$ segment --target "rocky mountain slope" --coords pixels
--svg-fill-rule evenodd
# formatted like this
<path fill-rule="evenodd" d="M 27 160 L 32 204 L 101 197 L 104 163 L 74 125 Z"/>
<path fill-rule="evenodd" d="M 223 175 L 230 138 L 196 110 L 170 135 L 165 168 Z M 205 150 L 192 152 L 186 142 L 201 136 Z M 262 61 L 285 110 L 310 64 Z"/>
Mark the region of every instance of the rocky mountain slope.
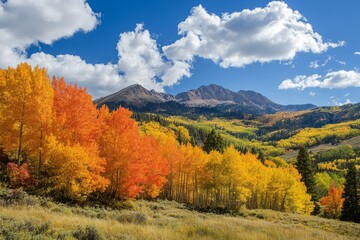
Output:
<path fill-rule="evenodd" d="M 136 84 L 127 87 L 115 93 L 105 97 L 97 99 L 94 102 L 100 106 L 105 104 L 112 109 L 122 106 L 128 107 L 135 111 L 152 112 L 160 112 L 172 114 L 177 114 L 177 112 L 181 112 L 185 114 L 210 113 L 214 115 L 226 113 L 229 114 L 248 114 L 259 115 L 269 113 L 273 113 L 281 111 L 294 111 L 310 109 L 317 106 L 311 104 L 297 105 L 282 105 L 275 103 L 261 94 L 253 91 L 246 91 L 242 90 L 235 92 L 217 85 L 213 84 L 177 94 L 176 96 L 169 94 L 159 93 L 153 90 L 148 90 L 140 85 Z"/>

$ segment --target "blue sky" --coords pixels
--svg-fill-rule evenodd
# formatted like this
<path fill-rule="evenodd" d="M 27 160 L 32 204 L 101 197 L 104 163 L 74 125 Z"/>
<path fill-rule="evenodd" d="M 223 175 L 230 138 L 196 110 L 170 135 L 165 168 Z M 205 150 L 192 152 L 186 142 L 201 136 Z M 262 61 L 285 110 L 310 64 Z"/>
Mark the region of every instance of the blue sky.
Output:
<path fill-rule="evenodd" d="M 176 1 L 155 0 L 151 1 L 122 0 L 92 1 L 74 0 L 35 1 L 9 0 L 0 3 L 0 67 L 4 68 L 25 61 L 48 68 L 50 75 L 64 76 L 66 80 L 87 87 L 94 98 L 114 92 L 130 84 L 139 83 L 146 87 L 174 94 L 201 86 L 215 83 L 235 91 L 242 89 L 260 92 L 274 101 L 282 104 L 313 103 L 317 105 L 335 105 L 360 101 L 360 72 L 360 55 L 354 53 L 360 52 L 360 35 L 357 30 L 360 25 L 360 17 L 358 17 L 359 1 L 346 0 L 342 1 L 307 1 L 291 0 L 283 2 L 226 0 L 192 1 L 188 0 Z"/>

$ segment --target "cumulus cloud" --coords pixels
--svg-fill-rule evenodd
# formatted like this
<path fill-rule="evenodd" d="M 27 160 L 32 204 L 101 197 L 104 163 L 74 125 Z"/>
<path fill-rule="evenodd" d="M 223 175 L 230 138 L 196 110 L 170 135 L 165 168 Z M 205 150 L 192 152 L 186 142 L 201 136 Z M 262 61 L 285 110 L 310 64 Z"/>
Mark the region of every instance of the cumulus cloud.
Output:
<path fill-rule="evenodd" d="M 178 33 L 184 36 L 174 43 L 163 47 L 163 51 L 168 58 L 174 60 L 191 62 L 195 56 L 210 59 L 224 68 L 231 67 L 241 67 L 256 62 L 262 63 L 277 60 L 292 60 L 298 52 L 307 52 L 320 53 L 325 51 L 329 48 L 342 46 L 344 42 L 335 43 L 329 42 L 324 42 L 319 34 L 313 31 L 312 27 L 300 13 L 289 8 L 287 4 L 283 2 L 276 1 L 268 3 L 265 8 L 256 8 L 252 10 L 246 9 L 240 12 L 226 13 L 221 16 L 208 13 L 201 5 L 193 8 L 190 15 L 182 22 L 178 26 Z"/>
<path fill-rule="evenodd" d="M 155 40 L 151 38 L 149 31 L 144 29 L 142 24 L 138 24 L 134 31 L 127 32 L 120 34 L 119 40 L 117 46 L 119 61 L 115 64 L 110 63 L 104 64 L 89 64 L 78 56 L 68 55 L 61 55 L 53 56 L 49 54 L 42 53 L 34 53 L 27 61 L 33 65 L 39 65 L 47 68 L 50 75 L 64 76 L 67 81 L 76 83 L 82 86 L 87 86 L 90 93 L 95 97 L 104 96 L 127 86 L 137 83 L 149 89 L 154 89 L 162 93 L 164 86 L 171 86 L 175 84 L 183 77 L 190 77 L 190 64 L 176 61 L 174 62 L 165 60 L 160 53 Z"/>
<path fill-rule="evenodd" d="M 175 84 L 183 77 L 190 77 L 190 64 L 188 63 L 176 61 L 172 62 L 167 60 L 164 60 L 158 48 L 155 40 L 151 38 L 149 31 L 144 29 L 142 24 L 138 24 L 134 32 L 128 32 L 120 34 L 120 39 L 117 45 L 119 59 L 118 66 L 119 70 L 124 73 L 123 76 L 125 85 L 129 85 L 135 83 L 141 83 L 145 88 L 154 89 L 158 91 L 163 91 L 163 86 L 171 86 Z"/>
<path fill-rule="evenodd" d="M 75 33 L 79 31 L 87 32 L 93 30 L 98 23 L 98 15 L 93 12 L 88 4 L 83 0 L 54 0 L 50 1 L 44 0 L 31 1 L 25 0 L 11 0 L 4 2 L 0 2 L 0 43 L 1 65 L 14 65 L 26 55 L 25 51 L 30 45 L 40 43 L 50 44 L 61 38 L 70 37 Z"/>
<path fill-rule="evenodd" d="M 334 105 L 336 106 L 340 106 L 353 103 L 349 98 L 346 98 L 345 101 L 341 102 L 339 98 L 336 98 L 333 96 L 330 97 L 330 101 L 329 103 Z"/>
<path fill-rule="evenodd" d="M 212 60 L 224 68 L 231 67 L 241 67 L 254 62 L 268 62 L 276 60 L 290 62 L 298 52 L 322 53 L 329 48 L 341 46 L 343 42 L 336 43 L 324 42 L 319 34 L 313 31 L 312 27 L 300 13 L 289 8 L 285 2 L 271 2 L 265 7 L 231 13 L 226 13 L 221 16 L 208 13 L 201 5 L 193 8 L 190 15 L 182 22 L 178 26 L 181 37 L 173 43 L 160 49 L 155 39 L 151 38 L 151 34 L 140 24 L 136 26 L 135 30 L 120 34 L 116 48 L 118 52 L 118 61 L 114 63 L 89 64 L 79 56 L 70 55 L 65 53 L 55 56 L 42 52 L 38 52 L 28 56 L 26 51 L 29 46 L 41 43 L 50 44 L 57 40 L 70 37 L 79 32 L 88 32 L 94 30 L 99 23 L 99 14 L 95 13 L 85 0 L 55 0 L 51 1 L 43 0 L 32 1 L 24 0 L 0 1 L 0 67 L 15 66 L 19 63 L 26 61 L 33 65 L 37 65 L 48 68 L 49 75 L 63 76 L 68 81 L 77 83 L 81 86 L 87 86 L 91 94 L 95 97 L 106 95 L 131 84 L 138 83 L 149 89 L 163 91 L 164 87 L 176 85 L 182 78 L 191 76 L 192 62 L 196 56 Z"/>
<path fill-rule="evenodd" d="M 355 55 L 360 55 L 360 52 L 354 52 Z"/>
<path fill-rule="evenodd" d="M 313 97 L 317 94 L 313 91 L 310 91 L 309 94 L 309 95 Z"/>
<path fill-rule="evenodd" d="M 89 91 L 94 97 L 101 96 L 108 94 L 119 88 L 123 87 L 123 78 L 118 73 L 118 68 L 116 64 L 89 64 L 78 56 L 68 55 L 59 55 L 55 56 L 41 52 L 30 55 L 32 56 L 27 61 L 34 66 L 38 65 L 42 67 L 46 67 L 50 76 L 52 75 L 65 77 L 66 81 L 69 82 L 76 83 L 81 86 L 87 87 Z"/>
<path fill-rule="evenodd" d="M 69 82 L 77 83 L 81 86 L 86 86 L 91 94 L 96 98 L 113 92 L 134 83 L 138 83 L 149 89 L 154 89 L 161 92 L 165 86 L 171 86 L 177 83 L 181 78 L 190 76 L 190 64 L 185 62 L 165 60 L 157 46 L 156 41 L 151 38 L 149 31 L 144 29 L 140 23 L 134 31 L 127 32 L 120 34 L 119 41 L 117 45 L 119 59 L 117 64 L 107 63 L 89 64 L 79 56 L 64 54 L 55 56 L 41 52 L 27 56 L 26 50 L 29 46 L 40 42 L 50 44 L 59 39 L 69 37 L 80 31 L 87 32 L 93 30 L 99 22 L 98 18 L 99 14 L 94 13 L 85 0 L 56 0 L 52 1 L 40 0 L 36 1 L 16 0 L 10 0 L 6 2 L 0 2 L 0 67 L 15 66 L 21 62 L 25 62 L 47 68 L 49 75 L 62 76 Z"/>
<path fill-rule="evenodd" d="M 330 89 L 337 88 L 360 87 L 360 72 L 352 70 L 349 71 L 342 70 L 330 72 L 323 76 L 316 74 L 309 76 L 301 75 L 297 76 L 293 79 L 289 79 L 285 80 L 279 85 L 279 89 L 298 89 L 302 90 L 306 88 L 326 88 Z"/>

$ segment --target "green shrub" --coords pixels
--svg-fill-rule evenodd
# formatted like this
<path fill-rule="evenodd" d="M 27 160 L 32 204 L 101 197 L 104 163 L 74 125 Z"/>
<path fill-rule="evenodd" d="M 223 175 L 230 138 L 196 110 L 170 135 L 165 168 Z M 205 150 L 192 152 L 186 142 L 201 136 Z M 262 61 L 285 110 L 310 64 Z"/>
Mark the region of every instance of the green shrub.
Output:
<path fill-rule="evenodd" d="M 120 222 L 121 223 L 129 223 L 140 224 L 144 224 L 146 223 L 148 219 L 146 215 L 144 213 L 132 211 L 122 211 L 116 216 L 116 220 Z"/>
<path fill-rule="evenodd" d="M 112 205 L 113 208 L 117 210 L 138 210 L 139 207 L 138 206 L 134 201 L 130 200 L 125 200 L 127 201 L 115 201 Z"/>
<path fill-rule="evenodd" d="M 0 239 L 4 238 L 5 239 L 52 239 L 53 231 L 50 230 L 51 226 L 49 222 L 40 223 L 38 222 L 33 222 L 26 220 L 18 220 L 11 218 L 6 218 L 2 217 L 4 218 L 0 218 Z"/>
<path fill-rule="evenodd" d="M 34 205 L 39 205 L 41 200 L 37 197 L 29 195 L 24 191 L 20 188 L 18 189 L 14 189 L 0 188 L 0 204 L 6 204 L 4 205 L 12 204 L 29 205 L 33 206 Z"/>
<path fill-rule="evenodd" d="M 73 235 L 76 239 L 81 240 L 100 240 L 105 239 L 100 233 L 94 226 L 87 226 L 84 228 L 80 226 L 79 225 L 78 229 L 73 232 Z"/>

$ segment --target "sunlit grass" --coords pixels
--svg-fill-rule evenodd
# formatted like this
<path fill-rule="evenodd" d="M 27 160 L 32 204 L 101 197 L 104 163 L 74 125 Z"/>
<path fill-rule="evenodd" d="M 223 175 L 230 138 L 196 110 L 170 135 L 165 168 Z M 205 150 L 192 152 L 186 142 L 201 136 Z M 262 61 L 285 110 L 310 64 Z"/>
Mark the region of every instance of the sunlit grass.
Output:
<path fill-rule="evenodd" d="M 328 239 L 355 239 L 360 233 L 360 225 L 308 216 L 276 212 L 268 210 L 242 210 L 241 216 L 219 215 L 208 213 L 201 213 L 185 209 L 184 205 L 166 201 L 156 202 L 138 201 L 134 203 L 136 209 L 119 211 L 101 208 L 84 208 L 55 204 L 51 202 L 42 206 L 37 204 L 32 206 L 19 204 L 0 205 L 0 239 L 85 239 L 89 238 L 96 239 Z"/>

